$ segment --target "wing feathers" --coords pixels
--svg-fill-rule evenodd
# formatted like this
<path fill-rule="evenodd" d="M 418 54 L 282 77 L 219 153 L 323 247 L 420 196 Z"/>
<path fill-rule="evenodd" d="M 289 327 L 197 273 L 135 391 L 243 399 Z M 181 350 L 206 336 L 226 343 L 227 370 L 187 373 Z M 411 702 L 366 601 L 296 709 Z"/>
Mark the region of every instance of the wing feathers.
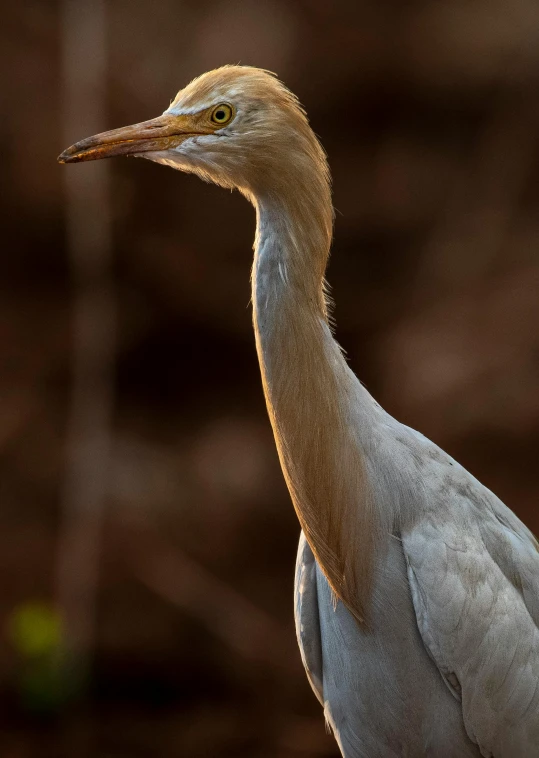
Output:
<path fill-rule="evenodd" d="M 441 498 L 432 493 L 436 508 L 428 511 L 408 530 L 403 530 L 402 539 L 408 566 L 408 573 L 419 629 L 426 646 L 453 693 L 462 699 L 463 716 L 468 734 L 479 746 L 483 755 L 498 758 L 526 758 L 539 753 L 539 555 L 535 539 L 516 517 L 487 490 L 459 467 L 454 476 L 468 478 L 467 487 L 448 488 L 446 476 L 444 506 L 440 507 Z"/>

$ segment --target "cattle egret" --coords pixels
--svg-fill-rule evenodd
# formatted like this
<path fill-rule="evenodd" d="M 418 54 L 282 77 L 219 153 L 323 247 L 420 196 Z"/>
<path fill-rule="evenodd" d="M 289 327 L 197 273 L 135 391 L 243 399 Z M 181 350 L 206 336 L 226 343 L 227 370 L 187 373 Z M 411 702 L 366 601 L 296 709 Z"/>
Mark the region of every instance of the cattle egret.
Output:
<path fill-rule="evenodd" d="M 348 366 L 329 328 L 324 276 L 332 238 L 333 216 L 329 172 L 325 154 L 295 96 L 271 73 L 251 67 L 227 66 L 202 75 L 180 91 L 164 114 L 152 120 L 100 134 L 78 142 L 58 158 L 65 164 L 120 155 L 141 156 L 242 192 L 256 208 L 257 224 L 252 284 L 255 335 L 265 397 L 283 472 L 302 528 L 296 569 L 295 604 L 297 636 L 307 675 L 345 758 L 460 757 L 530 758 L 539 755 L 539 554 L 535 537 L 499 499 L 435 444 L 390 416 L 372 398 Z"/>

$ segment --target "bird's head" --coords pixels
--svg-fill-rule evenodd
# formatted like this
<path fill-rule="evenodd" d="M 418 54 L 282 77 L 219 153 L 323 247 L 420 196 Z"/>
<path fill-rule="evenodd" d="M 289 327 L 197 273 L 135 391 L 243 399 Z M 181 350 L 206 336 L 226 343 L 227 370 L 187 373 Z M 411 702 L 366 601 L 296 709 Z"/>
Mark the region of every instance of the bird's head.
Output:
<path fill-rule="evenodd" d="M 271 73 L 257 68 L 240 66 L 225 66 L 200 76 L 179 92 L 169 107 L 161 116 L 145 122 L 99 134 L 81 141 L 64 151 L 57 159 L 64 164 L 122 155 L 142 157 L 185 171 L 195 173 L 205 179 L 226 187 L 235 187 L 251 198 L 264 192 L 281 193 L 292 166 L 300 169 L 304 165 L 315 163 L 323 175 L 327 175 L 325 156 L 296 97 Z"/>

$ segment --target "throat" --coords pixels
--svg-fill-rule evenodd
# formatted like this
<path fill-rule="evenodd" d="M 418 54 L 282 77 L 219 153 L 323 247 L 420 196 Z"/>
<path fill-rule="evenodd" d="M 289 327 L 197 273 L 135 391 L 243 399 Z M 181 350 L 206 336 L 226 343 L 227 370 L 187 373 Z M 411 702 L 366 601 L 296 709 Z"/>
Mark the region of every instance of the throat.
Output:
<path fill-rule="evenodd" d="M 368 612 L 373 556 L 381 530 L 374 510 L 367 479 L 367 469 L 359 431 L 362 421 L 361 385 L 348 367 L 328 325 L 324 291 L 324 274 L 330 245 L 331 227 L 327 222 L 327 209 L 309 207 L 309 202 L 296 198 L 291 207 L 261 201 L 257 202 L 257 233 L 253 274 L 254 327 L 265 398 L 285 479 L 302 528 L 320 566 L 337 596 L 341 598 L 358 619 L 364 620 Z M 310 213 L 297 212 L 307 207 Z"/>

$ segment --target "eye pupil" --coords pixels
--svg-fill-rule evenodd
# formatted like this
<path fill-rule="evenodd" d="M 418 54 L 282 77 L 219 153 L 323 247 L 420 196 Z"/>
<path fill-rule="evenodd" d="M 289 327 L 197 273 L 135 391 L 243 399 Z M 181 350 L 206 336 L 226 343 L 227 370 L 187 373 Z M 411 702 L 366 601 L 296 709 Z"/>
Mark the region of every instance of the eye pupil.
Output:
<path fill-rule="evenodd" d="M 226 113 L 222 110 L 218 110 L 215 115 L 216 119 L 219 120 L 224 120 L 226 117 Z"/>

